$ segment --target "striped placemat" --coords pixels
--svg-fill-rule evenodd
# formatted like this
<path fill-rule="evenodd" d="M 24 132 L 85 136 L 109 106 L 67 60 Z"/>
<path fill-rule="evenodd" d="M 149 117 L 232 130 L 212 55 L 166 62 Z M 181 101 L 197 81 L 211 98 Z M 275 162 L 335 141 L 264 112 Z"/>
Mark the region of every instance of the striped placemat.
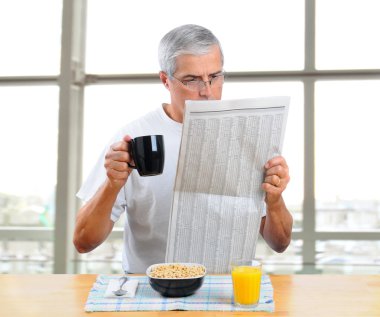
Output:
<path fill-rule="evenodd" d="M 215 275 L 206 276 L 202 287 L 194 294 L 188 297 L 174 298 L 169 298 L 163 297 L 151 288 L 147 276 L 130 276 L 129 279 L 137 279 L 139 282 L 135 298 L 105 298 L 104 295 L 110 280 L 119 278 L 119 276 L 105 275 L 99 275 L 90 292 L 85 307 L 85 311 L 89 312 L 104 311 L 157 311 L 180 310 L 203 311 L 246 311 L 248 310 L 233 306 L 233 293 L 231 277 L 228 275 Z M 261 282 L 260 304 L 249 310 L 251 311 L 274 312 L 273 289 L 269 276 L 263 274 Z"/>

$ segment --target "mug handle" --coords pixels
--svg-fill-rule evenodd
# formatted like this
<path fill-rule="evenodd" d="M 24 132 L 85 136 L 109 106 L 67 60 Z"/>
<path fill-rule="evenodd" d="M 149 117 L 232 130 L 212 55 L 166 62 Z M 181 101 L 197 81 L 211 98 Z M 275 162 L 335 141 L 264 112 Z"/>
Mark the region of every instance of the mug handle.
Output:
<path fill-rule="evenodd" d="M 134 141 L 133 139 L 128 143 L 129 145 L 130 152 L 129 152 L 133 160 L 133 147 Z M 135 169 L 136 169 L 138 168 L 134 165 L 131 165 L 128 161 L 127 163 L 128 167 Z"/>

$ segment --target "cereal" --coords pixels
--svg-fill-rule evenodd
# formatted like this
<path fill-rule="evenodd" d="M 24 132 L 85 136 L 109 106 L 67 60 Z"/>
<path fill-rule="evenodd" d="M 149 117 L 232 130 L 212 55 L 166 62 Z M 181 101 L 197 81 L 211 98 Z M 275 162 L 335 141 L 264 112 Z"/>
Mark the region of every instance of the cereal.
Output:
<path fill-rule="evenodd" d="M 205 273 L 204 267 L 197 265 L 170 264 L 165 265 L 160 265 L 151 270 L 150 276 L 156 278 L 186 278 L 203 276 Z"/>

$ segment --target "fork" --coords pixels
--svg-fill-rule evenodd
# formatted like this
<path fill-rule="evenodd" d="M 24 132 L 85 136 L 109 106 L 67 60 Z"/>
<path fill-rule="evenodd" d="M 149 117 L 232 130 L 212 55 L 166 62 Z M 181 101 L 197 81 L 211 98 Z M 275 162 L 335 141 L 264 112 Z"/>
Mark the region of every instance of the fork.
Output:
<path fill-rule="evenodd" d="M 125 276 L 119 279 L 119 281 L 122 281 L 120 285 L 118 290 L 112 292 L 117 296 L 122 296 L 128 293 L 128 291 L 122 289 L 123 285 L 127 282 L 128 278 L 129 277 Z"/>

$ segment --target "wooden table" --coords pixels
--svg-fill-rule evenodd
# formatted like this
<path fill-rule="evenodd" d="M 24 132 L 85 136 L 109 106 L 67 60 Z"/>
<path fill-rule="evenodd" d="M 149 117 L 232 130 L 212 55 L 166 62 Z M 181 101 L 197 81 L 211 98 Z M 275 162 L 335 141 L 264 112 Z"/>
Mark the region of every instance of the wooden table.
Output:
<path fill-rule="evenodd" d="M 245 312 L 197 312 L 196 317 L 209 316 L 226 316 L 230 315 L 239 316 L 247 315 L 256 316 L 301 316 L 305 317 L 322 316 L 346 317 L 351 316 L 359 317 L 366 316 L 380 316 L 380 275 L 272 275 L 271 278 L 274 289 L 275 313 Z M 0 317 L 36 316 L 41 317 L 101 316 L 105 317 L 112 316 L 185 316 L 190 317 L 196 314 L 190 311 L 146 312 L 108 312 L 88 313 L 84 312 L 84 306 L 89 292 L 96 278 L 96 275 L 0 275 Z"/>

